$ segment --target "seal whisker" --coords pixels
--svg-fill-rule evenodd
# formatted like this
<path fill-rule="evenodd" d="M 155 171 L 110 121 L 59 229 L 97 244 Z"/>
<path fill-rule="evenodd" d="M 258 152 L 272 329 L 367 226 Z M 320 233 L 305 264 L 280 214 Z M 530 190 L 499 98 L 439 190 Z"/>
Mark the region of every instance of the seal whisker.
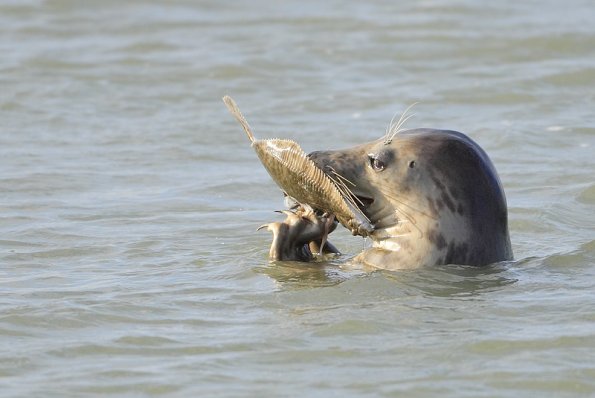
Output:
<path fill-rule="evenodd" d="M 333 175 L 328 175 L 330 179 L 334 182 L 346 201 L 349 201 L 353 206 L 358 207 L 358 204 L 362 206 L 364 205 L 359 198 L 353 193 L 346 183 L 348 183 L 355 187 L 355 184 L 350 181 L 346 178 L 337 173 L 331 166 L 330 170 Z"/>
<path fill-rule="evenodd" d="M 362 206 L 365 206 L 360 199 L 347 187 L 346 182 L 353 186 L 357 185 L 340 174 L 333 168 L 329 166 L 330 172 L 333 174 L 329 176 L 337 186 L 346 199 L 350 201 L 353 204 L 358 203 Z M 419 209 L 400 200 L 396 196 L 391 194 L 386 190 L 380 187 L 378 188 L 383 194 L 397 202 L 427 217 L 435 218 Z M 402 214 L 405 219 L 400 222 L 406 221 L 410 223 L 416 228 L 422 237 L 424 232 L 418 227 L 416 218 L 404 210 L 395 205 L 395 211 Z M 405 120 L 412 116 L 410 114 Z"/>
<path fill-rule="evenodd" d="M 421 228 L 417 225 L 417 221 L 413 218 L 412 218 L 406 213 L 402 210 L 395 206 L 395 211 L 396 213 L 400 212 L 407 218 L 404 220 L 400 220 L 400 223 L 403 224 L 407 222 L 410 222 L 413 226 L 419 233 L 419 237 L 421 238 L 425 235 L 424 234 Z"/>
<path fill-rule="evenodd" d="M 395 115 L 391 121 L 387 130 L 387 133 L 385 137 L 384 144 L 387 145 L 391 143 L 395 136 L 397 134 L 402 131 L 402 127 L 405 123 L 408 120 L 415 115 L 415 113 L 408 115 L 406 114 L 416 105 L 420 102 L 415 102 L 405 109 L 405 111 L 401 115 L 397 123 L 394 123 Z"/>
<path fill-rule="evenodd" d="M 378 187 L 378 188 L 385 196 L 402 205 L 426 217 L 437 220 L 439 218 L 434 215 L 429 214 L 399 199 L 388 191 L 382 188 Z M 420 237 L 423 237 L 423 232 L 417 224 L 417 221 L 415 217 L 396 205 L 394 205 L 395 213 L 401 213 L 405 218 L 405 220 L 399 220 L 400 224 L 406 220 L 406 221 L 411 223 L 416 230 L 418 230 Z"/>
<path fill-rule="evenodd" d="M 425 216 L 433 219 L 437 219 L 438 218 L 434 215 L 428 214 L 429 213 L 423 211 L 418 208 L 399 199 L 393 194 L 389 193 L 391 192 L 381 187 L 376 188 L 380 191 L 386 196 L 408 208 Z M 414 218 L 412 217 L 407 217 L 412 219 L 412 223 L 414 224 L 416 223 Z M 400 210 L 402 213 L 406 214 L 404 211 Z"/>
<path fill-rule="evenodd" d="M 392 127 L 391 131 L 392 133 L 388 141 L 388 143 L 392 142 L 393 138 L 394 140 L 395 135 L 402 131 L 402 127 L 408 120 L 414 116 L 415 116 L 415 113 L 411 113 L 413 114 L 408 115 L 405 117 L 402 116 L 398 123 Z"/>
<path fill-rule="evenodd" d="M 350 180 L 338 173 L 337 173 L 335 169 L 331 167 L 328 168 L 332 171 L 332 173 L 338 177 L 343 181 L 348 183 L 354 187 L 356 186 L 356 184 L 350 181 Z"/>
<path fill-rule="evenodd" d="M 398 114 L 399 116 L 399 112 L 395 112 L 395 113 L 391 119 L 390 123 L 387 126 L 385 133 L 385 137 L 384 142 L 385 144 L 390 143 L 389 139 L 391 131 L 392 131 L 392 127 L 397 116 Z M 401 117 L 402 119 L 402 115 L 401 113 Z"/>

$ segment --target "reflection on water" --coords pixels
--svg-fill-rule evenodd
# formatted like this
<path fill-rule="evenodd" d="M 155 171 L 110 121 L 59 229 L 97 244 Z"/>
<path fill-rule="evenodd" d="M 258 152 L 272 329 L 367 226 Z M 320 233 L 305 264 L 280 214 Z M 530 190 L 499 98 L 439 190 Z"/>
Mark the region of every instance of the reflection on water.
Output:
<path fill-rule="evenodd" d="M 374 271 L 357 270 L 348 264 L 333 263 L 305 263 L 286 261 L 280 261 L 261 267 L 256 267 L 254 271 L 264 274 L 273 279 L 281 290 L 289 290 L 309 288 L 319 288 L 337 285 L 351 278 L 368 275 L 372 272 L 379 275 L 394 283 L 394 289 L 416 290 L 421 294 L 439 297 L 458 297 L 472 296 L 495 290 L 501 287 L 515 283 L 517 280 L 509 270 L 511 266 L 518 267 L 521 262 L 504 262 L 483 267 L 448 265 L 417 270 L 389 271 L 382 270 Z"/>
<path fill-rule="evenodd" d="M 336 266 L 329 265 L 322 263 L 304 263 L 288 261 L 276 262 L 264 267 L 259 267 L 255 268 L 256 272 L 266 275 L 276 281 L 281 290 L 331 286 L 339 284 L 349 278 L 349 275 L 344 273 Z"/>
<path fill-rule="evenodd" d="M 517 281 L 510 273 L 508 269 L 512 262 L 504 262 L 502 263 L 494 264 L 484 267 L 479 267 L 455 265 L 446 265 L 428 269 L 423 269 L 418 272 L 412 273 L 407 273 L 404 278 L 397 274 L 392 274 L 386 277 L 397 279 L 403 284 L 410 287 L 415 287 L 425 294 L 438 297 L 462 297 L 473 296 L 489 292 L 514 283 Z"/>

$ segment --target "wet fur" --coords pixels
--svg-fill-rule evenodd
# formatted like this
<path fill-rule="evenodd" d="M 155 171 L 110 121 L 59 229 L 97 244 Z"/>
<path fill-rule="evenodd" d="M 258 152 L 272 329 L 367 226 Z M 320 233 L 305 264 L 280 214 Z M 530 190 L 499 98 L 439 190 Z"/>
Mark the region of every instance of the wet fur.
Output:
<path fill-rule="evenodd" d="M 415 129 L 400 132 L 390 137 L 344 150 L 312 152 L 309 157 L 324 171 L 332 170 L 356 185 L 352 189 L 355 195 L 374 198 L 374 202 L 364 211 L 376 229 L 370 236 L 373 247 L 360 254 L 356 260 L 372 267 L 393 269 L 412 268 L 425 265 L 450 264 L 483 265 L 513 258 L 508 231 L 506 199 L 496 171 L 486 153 L 466 135 L 453 131 L 425 129 Z M 375 171 L 370 164 L 370 156 L 378 157 L 387 165 L 383 171 Z"/>

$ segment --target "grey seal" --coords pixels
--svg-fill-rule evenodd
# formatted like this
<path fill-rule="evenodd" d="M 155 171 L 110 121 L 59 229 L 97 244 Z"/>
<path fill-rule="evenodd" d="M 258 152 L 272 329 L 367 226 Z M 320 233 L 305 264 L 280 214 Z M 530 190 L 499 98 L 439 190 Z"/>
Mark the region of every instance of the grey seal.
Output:
<path fill-rule="evenodd" d="M 326 173 L 347 182 L 362 213 L 369 219 L 373 229 L 368 235 L 372 246 L 355 257 L 353 261 L 367 267 L 393 270 L 445 264 L 482 265 L 513 259 L 513 255 L 509 236 L 507 206 L 503 188 L 495 168 L 485 151 L 467 135 L 452 130 L 422 129 L 411 129 L 367 143 L 343 150 L 315 151 L 308 155 L 315 165 Z M 314 212 L 306 205 L 293 212 L 286 212 L 286 221 L 264 225 L 274 234 L 270 255 L 273 260 L 310 260 L 312 251 L 320 248 L 320 242 L 324 242 L 329 231 L 329 220 Z M 301 230 L 309 230 L 306 239 L 298 239 Z M 331 244 L 326 250 L 337 251 Z"/>

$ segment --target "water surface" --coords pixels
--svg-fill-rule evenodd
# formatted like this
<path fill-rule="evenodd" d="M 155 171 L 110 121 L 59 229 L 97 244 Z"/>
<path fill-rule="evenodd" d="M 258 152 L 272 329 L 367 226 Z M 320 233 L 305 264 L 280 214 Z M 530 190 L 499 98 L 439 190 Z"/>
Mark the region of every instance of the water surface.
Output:
<path fill-rule="evenodd" d="M 531 396 L 574 397 L 595 395 L 595 90 L 595 8 L 589 0 L 503 2 L 448 1 L 392 2 L 241 2 L 52 0 L 0 2 L 0 357 L 1 396 L 289 396 Z M 254 230 L 263 223 L 278 219 L 283 199 L 219 98 L 232 94 L 260 137 L 296 138 L 306 150 L 345 147 L 380 137 L 394 113 L 420 100 L 408 127 L 448 128 L 466 132 L 486 150 L 496 165 L 507 194 L 515 261 L 482 268 L 447 266 L 415 271 L 366 273 L 340 267 L 341 260 L 328 264 L 268 263 L 269 234 Z M 337 231 L 331 239 L 348 257 L 362 250 L 362 240 Z"/>

